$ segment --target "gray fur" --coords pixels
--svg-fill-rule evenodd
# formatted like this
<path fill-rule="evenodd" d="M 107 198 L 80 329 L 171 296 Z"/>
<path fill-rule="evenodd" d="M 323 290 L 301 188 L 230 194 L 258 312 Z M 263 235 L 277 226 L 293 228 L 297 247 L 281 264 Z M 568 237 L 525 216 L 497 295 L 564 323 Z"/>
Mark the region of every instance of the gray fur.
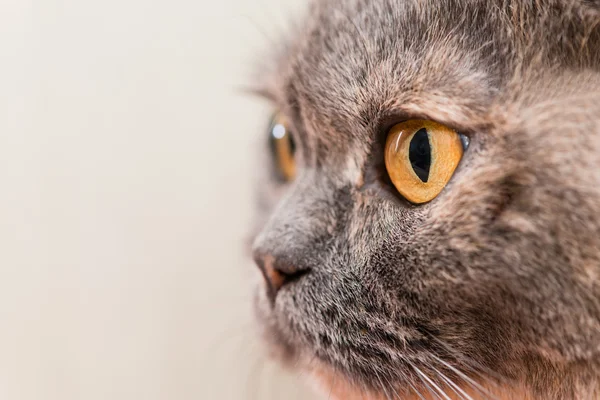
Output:
<path fill-rule="evenodd" d="M 257 314 L 269 340 L 285 363 L 316 359 L 357 387 L 387 396 L 421 383 L 413 365 L 441 384 L 435 369 L 458 382 L 462 377 L 439 359 L 472 378 L 523 386 L 540 398 L 597 398 L 600 367 L 600 13 L 597 3 L 583 1 L 529 0 L 319 0 L 312 5 L 308 17 L 261 77 L 264 92 L 290 120 L 298 147 L 299 177 L 287 185 L 270 178 L 261 194 L 260 232 L 253 243 L 256 255 L 270 254 L 279 262 L 311 270 L 298 281 L 282 288 L 272 307 L 260 286 L 257 292 Z M 382 152 L 387 128 L 407 118 L 427 118 L 450 126 L 470 136 L 471 144 L 450 184 L 434 201 L 418 207 L 407 204 L 386 180 Z"/>

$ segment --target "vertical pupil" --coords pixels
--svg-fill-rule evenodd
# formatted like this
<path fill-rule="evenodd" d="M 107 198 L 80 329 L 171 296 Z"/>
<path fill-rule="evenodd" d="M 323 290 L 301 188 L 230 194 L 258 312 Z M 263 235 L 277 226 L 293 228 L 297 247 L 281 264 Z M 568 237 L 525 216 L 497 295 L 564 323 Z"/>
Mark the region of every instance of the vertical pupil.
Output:
<path fill-rule="evenodd" d="M 418 132 L 415 133 L 410 143 L 409 152 L 409 159 L 413 169 L 422 182 L 428 182 L 431 160 L 431 150 L 427 131 L 425 128 L 421 128 Z"/>

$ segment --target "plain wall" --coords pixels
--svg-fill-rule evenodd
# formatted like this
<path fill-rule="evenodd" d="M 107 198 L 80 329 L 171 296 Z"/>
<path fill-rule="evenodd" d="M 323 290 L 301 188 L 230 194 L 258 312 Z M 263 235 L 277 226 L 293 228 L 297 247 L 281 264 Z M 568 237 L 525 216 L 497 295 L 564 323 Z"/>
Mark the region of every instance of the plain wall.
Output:
<path fill-rule="evenodd" d="M 253 211 L 253 173 L 256 143 L 261 140 L 270 111 L 268 104 L 236 93 L 235 87 L 246 78 L 254 60 L 269 43 L 267 37 L 286 27 L 286 20 L 304 6 L 304 0 L 151 1 L 147 0 L 2 0 L 0 8 L 0 399 L 16 400 L 293 399 L 310 398 L 292 376 L 280 373 L 280 367 L 264 361 L 251 327 L 250 281 L 257 278 L 243 246 Z"/>

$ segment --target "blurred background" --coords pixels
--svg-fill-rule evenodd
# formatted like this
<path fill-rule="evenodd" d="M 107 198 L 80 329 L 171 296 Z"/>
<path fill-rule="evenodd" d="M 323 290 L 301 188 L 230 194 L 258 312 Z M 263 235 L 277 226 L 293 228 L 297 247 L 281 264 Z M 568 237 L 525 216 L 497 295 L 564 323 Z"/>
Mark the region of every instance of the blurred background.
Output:
<path fill-rule="evenodd" d="M 265 360 L 251 326 L 249 295 L 255 273 L 244 248 L 253 209 L 255 149 L 265 134 L 269 104 L 236 93 L 236 87 L 248 78 L 254 62 L 268 49 L 270 35 L 278 35 L 305 5 L 305 0 L 161 0 L 2 0 L 0 10 L 0 400 L 137 399 L 314 399 L 293 377 Z"/>

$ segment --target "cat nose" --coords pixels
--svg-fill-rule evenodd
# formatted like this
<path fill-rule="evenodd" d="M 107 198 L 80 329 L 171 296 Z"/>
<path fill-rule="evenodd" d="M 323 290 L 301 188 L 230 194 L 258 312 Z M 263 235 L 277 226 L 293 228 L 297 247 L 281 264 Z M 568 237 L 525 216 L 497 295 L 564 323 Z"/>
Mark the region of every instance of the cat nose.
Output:
<path fill-rule="evenodd" d="M 274 302 L 277 294 L 283 287 L 297 281 L 304 275 L 310 271 L 310 269 L 296 266 L 282 261 L 269 254 L 265 255 L 257 254 L 255 253 L 254 258 L 256 263 L 263 275 L 267 284 L 267 293 L 271 301 Z"/>

